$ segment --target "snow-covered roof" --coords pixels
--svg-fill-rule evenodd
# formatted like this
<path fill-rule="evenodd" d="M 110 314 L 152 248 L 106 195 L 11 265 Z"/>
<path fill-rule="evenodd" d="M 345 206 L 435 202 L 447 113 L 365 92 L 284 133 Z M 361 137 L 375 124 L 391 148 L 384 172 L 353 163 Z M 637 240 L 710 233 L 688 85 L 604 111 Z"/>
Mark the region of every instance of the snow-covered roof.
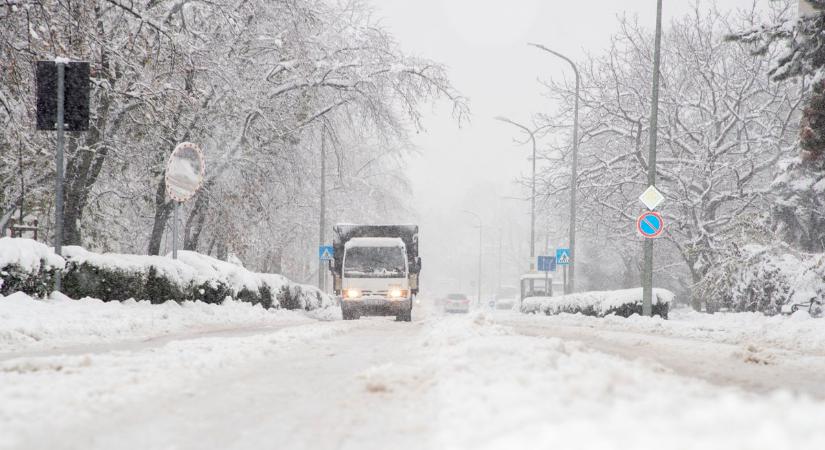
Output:
<path fill-rule="evenodd" d="M 358 247 L 405 247 L 403 240 L 400 238 L 374 237 L 364 237 L 360 238 L 355 238 L 351 239 L 346 243 L 345 248 Z"/>
<path fill-rule="evenodd" d="M 539 279 L 543 280 L 547 278 L 551 279 L 552 280 L 554 278 L 553 275 L 545 275 L 545 273 L 526 273 L 528 274 L 523 274 L 521 277 L 522 280 L 527 279 Z"/>

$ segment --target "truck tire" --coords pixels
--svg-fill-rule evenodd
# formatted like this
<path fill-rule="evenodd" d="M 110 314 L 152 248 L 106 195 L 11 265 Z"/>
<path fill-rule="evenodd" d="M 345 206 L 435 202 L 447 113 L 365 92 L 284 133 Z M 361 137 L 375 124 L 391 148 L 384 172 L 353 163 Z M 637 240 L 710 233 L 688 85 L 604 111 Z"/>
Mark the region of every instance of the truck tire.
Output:
<path fill-rule="evenodd" d="M 347 308 L 342 308 L 342 312 L 343 320 L 358 320 L 360 317 L 357 311 L 358 310 Z"/>
<path fill-rule="evenodd" d="M 396 316 L 396 321 L 411 322 L 411 309 L 409 309 Z"/>

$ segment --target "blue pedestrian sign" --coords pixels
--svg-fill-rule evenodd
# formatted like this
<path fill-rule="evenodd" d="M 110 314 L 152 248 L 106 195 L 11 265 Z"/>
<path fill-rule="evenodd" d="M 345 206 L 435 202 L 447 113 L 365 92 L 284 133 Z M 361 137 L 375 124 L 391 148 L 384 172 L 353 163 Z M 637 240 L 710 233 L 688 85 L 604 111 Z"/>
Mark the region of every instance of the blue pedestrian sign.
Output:
<path fill-rule="evenodd" d="M 538 256 L 538 270 L 542 272 L 556 272 L 556 258 L 552 256 Z"/>
<path fill-rule="evenodd" d="M 570 248 L 560 248 L 556 250 L 556 263 L 560 266 L 567 266 L 572 263 L 570 253 Z"/>
<path fill-rule="evenodd" d="M 323 261 L 332 260 L 334 257 L 334 248 L 331 246 L 320 246 L 319 249 L 319 259 Z"/>

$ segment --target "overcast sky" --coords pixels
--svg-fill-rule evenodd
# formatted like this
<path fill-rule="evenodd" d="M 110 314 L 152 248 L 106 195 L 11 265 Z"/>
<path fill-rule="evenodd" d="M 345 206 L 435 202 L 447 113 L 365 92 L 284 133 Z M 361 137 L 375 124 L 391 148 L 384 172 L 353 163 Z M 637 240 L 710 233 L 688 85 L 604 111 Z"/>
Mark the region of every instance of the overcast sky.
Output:
<path fill-rule="evenodd" d="M 445 278 L 473 278 L 471 254 L 455 255 L 446 244 L 454 240 L 448 232 L 477 233 L 471 228 L 476 219 L 460 211 L 464 207 L 482 214 L 485 226 L 493 229 L 502 225 L 500 210 L 504 207 L 528 213 L 528 202 L 502 201 L 501 197 L 526 195 L 513 181 L 529 172 L 528 147 L 512 143 L 518 130 L 493 120 L 494 116 L 503 115 L 521 122 L 529 122 L 531 114 L 552 108 L 542 96 L 538 79 L 573 77 L 566 63 L 536 49 L 527 47 L 526 42 L 539 42 L 578 61 L 587 52 L 598 54 L 606 47 L 617 26 L 617 16 L 623 14 L 635 15 L 652 29 L 655 24 L 656 0 L 595 0 L 573 1 L 547 0 L 373 0 L 377 15 L 407 52 L 447 64 L 455 87 L 471 100 L 472 122 L 459 129 L 450 118 L 450 110 L 443 104 L 429 112 L 425 121 L 426 131 L 416 135 L 414 141 L 422 155 L 412 160 L 410 174 L 415 191 L 415 205 L 421 216 L 423 254 L 442 272 L 457 264 L 456 273 Z M 664 7 L 665 22 L 690 10 L 693 0 L 666 0 Z M 716 0 L 719 10 L 750 7 L 755 0 Z M 487 251 L 493 259 L 496 245 L 489 242 Z M 515 214 L 511 221 L 525 223 L 523 215 Z M 530 238 L 525 235 L 517 239 L 527 247 Z M 469 280 L 460 280 L 462 290 L 468 291 Z M 703 0 L 699 4 L 704 7 L 713 3 Z M 756 0 L 758 6 L 770 0 Z"/>

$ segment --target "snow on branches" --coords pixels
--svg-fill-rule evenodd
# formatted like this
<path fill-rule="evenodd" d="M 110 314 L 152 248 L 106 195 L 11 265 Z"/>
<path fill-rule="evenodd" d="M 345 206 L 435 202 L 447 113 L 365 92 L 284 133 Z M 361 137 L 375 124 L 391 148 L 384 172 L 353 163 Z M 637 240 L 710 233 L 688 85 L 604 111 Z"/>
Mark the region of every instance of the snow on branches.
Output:
<path fill-rule="evenodd" d="M 771 82 L 767 76 L 772 54 L 755 56 L 746 44 L 725 42 L 724 38 L 735 22 L 757 23 L 761 18 L 754 13 L 739 17 L 699 9 L 672 22 L 664 37 L 657 166 L 657 186 L 667 198 L 661 209 L 668 226 L 657 257 L 665 267 L 681 261 L 687 272 L 686 286 L 698 282 L 726 251 L 731 238 L 740 236 L 745 222 L 757 222 L 768 208 L 769 185 L 778 161 L 794 152 L 798 109 L 803 99 L 803 84 Z M 579 165 L 578 190 L 584 197 L 580 205 L 598 229 L 587 229 L 594 239 L 623 242 L 623 246 L 638 241 L 631 224 L 642 208 L 637 199 L 646 186 L 648 122 L 651 80 L 652 36 L 635 22 L 624 19 L 609 51 L 582 61 L 581 120 L 583 128 Z M 552 145 L 544 156 L 551 161 L 542 173 L 542 191 L 552 201 L 565 203 L 569 180 L 569 147 Z M 554 114 L 539 119 L 548 124 L 569 124 L 575 92 L 571 83 L 548 83 L 549 95 L 563 106 Z M 567 132 L 568 128 L 550 127 Z"/>
<path fill-rule="evenodd" d="M 339 204 L 332 204 L 331 216 L 348 207 L 356 193 L 369 192 L 359 205 L 368 214 L 403 204 L 405 179 L 401 164 L 410 128 L 420 126 L 421 106 L 442 97 L 450 101 L 459 120 L 467 114 L 467 102 L 452 86 L 442 65 L 425 59 L 408 56 L 373 18 L 368 7 L 359 1 L 328 2 L 323 0 L 273 1 L 268 0 L 195 2 L 174 0 L 143 2 L 64 0 L 32 6 L 24 3 L 6 11 L 0 31 L 0 123 L 6 130 L 0 137 L 0 218 L 17 209 L 23 191 L 13 183 L 21 169 L 35 186 L 26 186 L 26 207 L 38 209 L 45 224 L 52 194 L 51 135 L 33 132 L 33 61 L 60 55 L 92 62 L 92 124 L 90 132 L 67 139 L 66 242 L 121 252 L 158 254 L 166 251 L 172 208 L 163 186 L 164 161 L 177 143 L 188 140 L 200 143 L 206 152 L 207 178 L 200 194 L 182 209 L 185 248 L 223 256 L 233 251 L 258 270 L 293 269 L 305 276 L 305 249 L 318 232 L 307 226 L 317 214 L 320 147 L 326 138 L 328 175 Z"/>

